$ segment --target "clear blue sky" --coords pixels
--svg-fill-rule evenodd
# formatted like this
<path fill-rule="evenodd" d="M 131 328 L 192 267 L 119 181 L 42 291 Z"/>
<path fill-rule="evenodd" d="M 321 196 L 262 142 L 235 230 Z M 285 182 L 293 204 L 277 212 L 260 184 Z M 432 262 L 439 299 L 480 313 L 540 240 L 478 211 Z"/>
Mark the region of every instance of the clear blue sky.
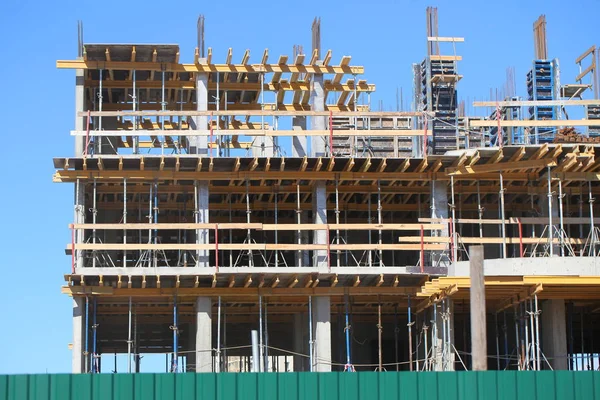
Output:
<path fill-rule="evenodd" d="M 575 58 L 587 48 L 600 42 L 594 21 L 600 10 L 599 0 L 441 1 L 435 4 L 415 0 L 401 1 L 342 1 L 248 2 L 232 1 L 174 3 L 162 1 L 55 1 L 7 0 L 0 5 L 0 66 L 3 154 L 0 159 L 3 188 L 0 198 L 1 228 L 0 353 L 0 373 L 70 372 L 71 355 L 66 345 L 71 341 L 71 299 L 60 293 L 64 273 L 69 271 L 70 260 L 63 252 L 71 236 L 67 226 L 72 221 L 73 185 L 52 183 L 53 157 L 72 155 L 74 145 L 68 131 L 74 128 L 74 71 L 55 69 L 55 60 L 76 58 L 76 20 L 84 20 L 84 41 L 91 43 L 176 43 L 181 46 L 181 62 L 192 62 L 196 40 L 196 20 L 199 13 L 206 15 L 206 41 L 216 62 L 223 62 L 228 48 L 233 47 L 234 60 L 240 61 L 245 49 L 251 49 L 251 60 L 257 61 L 266 47 L 273 61 L 281 54 L 291 54 L 293 44 L 303 44 L 306 53 L 311 44 L 310 26 L 315 15 L 322 18 L 322 48 L 333 49 L 334 61 L 338 62 L 342 55 L 353 55 L 352 64 L 365 66 L 368 81 L 378 86 L 371 102 L 375 106 L 383 99 L 385 109 L 395 108 L 396 87 L 404 87 L 405 105 L 411 93 L 411 63 L 421 61 L 426 51 L 425 10 L 428 5 L 439 6 L 439 36 L 462 36 L 467 40 L 456 48 L 464 58 L 458 68 L 464 78 L 459 85 L 459 98 L 488 99 L 490 88 L 503 87 L 507 66 L 516 67 L 517 94 L 525 96 L 525 75 L 533 57 L 532 23 L 541 13 L 547 14 L 549 56 L 561 59 L 562 83 L 573 83 L 576 73 Z"/>

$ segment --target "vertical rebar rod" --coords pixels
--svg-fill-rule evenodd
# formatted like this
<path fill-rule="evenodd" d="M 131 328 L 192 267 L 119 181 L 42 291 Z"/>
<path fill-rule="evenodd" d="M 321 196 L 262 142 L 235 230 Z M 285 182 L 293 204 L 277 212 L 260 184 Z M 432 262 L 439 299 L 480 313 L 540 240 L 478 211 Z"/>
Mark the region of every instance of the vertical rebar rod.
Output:
<path fill-rule="evenodd" d="M 548 182 L 548 217 L 549 221 L 548 230 L 548 240 L 549 252 L 550 256 L 553 256 L 553 241 L 552 206 L 552 197 L 551 178 L 550 171 L 551 169 L 549 165 L 547 168 Z"/>
<path fill-rule="evenodd" d="M 221 296 L 218 297 L 217 318 L 217 344 L 216 353 L 215 372 L 217 373 L 221 372 L 221 362 L 222 364 L 221 357 Z"/>
<path fill-rule="evenodd" d="M 504 191 L 503 178 L 502 172 L 499 173 L 500 185 L 500 193 L 499 191 L 500 199 L 501 219 L 502 237 L 503 241 L 502 242 L 502 248 L 503 258 L 507 258 L 506 230 L 505 211 Z"/>
<path fill-rule="evenodd" d="M 131 358 L 132 332 L 131 328 L 132 318 L 132 299 L 133 298 L 129 297 L 128 318 L 128 332 L 127 349 L 128 359 L 127 363 L 128 367 L 128 373 L 131 373 Z"/>

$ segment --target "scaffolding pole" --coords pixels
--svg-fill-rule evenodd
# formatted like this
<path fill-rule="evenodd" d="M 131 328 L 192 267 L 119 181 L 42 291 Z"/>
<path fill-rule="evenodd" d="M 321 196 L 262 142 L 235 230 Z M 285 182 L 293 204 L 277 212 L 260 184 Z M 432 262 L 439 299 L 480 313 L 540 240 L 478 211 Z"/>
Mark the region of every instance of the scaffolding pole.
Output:
<path fill-rule="evenodd" d="M 297 224 L 300 225 L 301 221 L 302 213 L 300 201 L 300 186 L 298 181 L 296 185 L 297 207 L 296 211 L 297 219 Z M 297 258 L 299 268 L 303 266 L 303 255 L 302 251 L 299 246 Z M 297 235 L 298 235 L 297 240 L 297 244 L 300 245 L 302 244 L 302 230 L 298 228 Z"/>
<path fill-rule="evenodd" d="M 218 296 L 217 319 L 217 344 L 216 353 L 215 372 L 217 373 L 221 372 L 221 366 L 222 362 L 221 357 L 221 296 Z"/>
<path fill-rule="evenodd" d="M 123 181 L 124 188 L 123 191 L 123 223 L 126 224 L 127 222 L 127 180 L 125 177 Z M 124 269 L 127 265 L 127 252 L 125 249 L 123 252 L 123 260 L 122 264 Z M 127 231 L 125 228 L 123 231 L 123 244 L 126 245 L 127 243 Z"/>
<path fill-rule="evenodd" d="M 381 193 L 381 189 L 380 180 L 377 180 L 377 186 L 378 194 L 377 201 L 378 223 L 380 226 L 382 223 L 382 212 Z M 380 247 L 379 252 L 379 267 L 383 267 L 383 251 L 381 250 L 382 240 L 382 231 L 380 228 L 378 231 L 379 239 L 378 243 Z"/>
<path fill-rule="evenodd" d="M 552 213 L 552 200 L 551 177 L 551 167 L 549 166 L 547 167 L 548 183 L 548 216 L 549 220 L 548 233 L 548 237 L 549 253 L 552 258 L 553 254 L 553 231 L 552 226 L 553 228 Z"/>
<path fill-rule="evenodd" d="M 340 222 L 339 195 L 339 181 L 336 176 L 335 183 L 335 207 L 336 229 L 336 244 L 338 245 L 338 249 L 336 251 L 337 259 L 337 264 L 338 269 L 341 265 L 341 250 L 339 249 L 340 241 L 340 235 L 339 226 Z"/>
<path fill-rule="evenodd" d="M 559 177 L 558 181 L 559 197 L 558 199 L 559 203 L 560 232 L 561 257 L 565 257 L 565 236 L 563 212 L 563 202 L 562 181 Z"/>
<path fill-rule="evenodd" d="M 501 220 L 502 238 L 503 239 L 502 246 L 502 250 L 503 258 L 507 258 L 506 230 L 505 211 L 504 187 L 503 180 L 503 176 L 501 171 L 499 175 L 500 185 L 500 193 L 499 191 L 500 199 Z"/>
<path fill-rule="evenodd" d="M 410 371 L 413 371 L 413 354 L 412 331 L 412 327 L 413 323 L 412 321 L 411 298 L 409 294 L 408 296 L 408 301 L 407 314 L 408 324 L 407 322 L 408 327 L 408 331 L 409 359 L 409 367 Z M 396 365 L 396 369 L 398 370 L 399 365 Z M 397 333 L 396 335 L 396 342 L 397 340 Z"/>
<path fill-rule="evenodd" d="M 127 342 L 128 366 L 128 373 L 131 373 L 131 366 L 132 334 L 131 324 L 132 322 L 132 299 L 133 298 L 129 297 L 128 318 L 128 338 Z"/>
<path fill-rule="evenodd" d="M 312 372 L 314 371 L 314 352 L 313 333 L 313 329 L 312 306 L 312 296 L 308 296 L 308 312 L 309 334 L 309 371 Z"/>
<path fill-rule="evenodd" d="M 454 177 L 455 176 L 451 175 L 451 203 L 452 223 L 451 221 L 452 227 L 452 238 L 451 238 L 453 246 L 452 253 L 453 261 L 456 263 L 458 260 L 457 256 L 458 256 L 457 240 L 456 225 L 456 215 L 455 208 L 456 210 L 455 199 L 454 181 Z"/>

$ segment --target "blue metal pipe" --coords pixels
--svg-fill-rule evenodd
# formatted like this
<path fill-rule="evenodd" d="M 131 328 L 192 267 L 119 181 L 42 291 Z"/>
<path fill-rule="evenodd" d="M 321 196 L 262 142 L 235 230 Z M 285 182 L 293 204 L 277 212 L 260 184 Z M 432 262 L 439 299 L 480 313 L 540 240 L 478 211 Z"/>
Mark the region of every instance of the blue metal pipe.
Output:
<path fill-rule="evenodd" d="M 345 297 L 345 325 L 346 347 L 346 368 L 350 369 L 351 364 L 350 341 L 350 335 L 349 314 L 348 295 L 346 292 Z"/>
<path fill-rule="evenodd" d="M 156 181 L 154 184 L 154 219 L 153 221 L 155 224 L 158 223 L 158 185 Z M 157 229 L 154 229 L 154 244 L 157 244 Z"/>

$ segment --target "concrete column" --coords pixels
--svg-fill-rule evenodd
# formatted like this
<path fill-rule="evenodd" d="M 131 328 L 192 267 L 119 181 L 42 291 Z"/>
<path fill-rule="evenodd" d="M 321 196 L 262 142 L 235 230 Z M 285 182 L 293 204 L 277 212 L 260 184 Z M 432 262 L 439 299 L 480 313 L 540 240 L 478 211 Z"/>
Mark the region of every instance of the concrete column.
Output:
<path fill-rule="evenodd" d="M 449 218 L 448 195 L 448 190 L 447 183 L 443 181 L 431 181 L 431 218 Z M 446 256 L 443 256 L 444 252 L 433 252 L 432 250 L 430 260 L 430 265 L 434 266 L 441 260 L 447 260 Z M 446 223 L 444 228 L 440 230 L 431 230 L 431 236 L 449 236 L 449 231 Z"/>
<path fill-rule="evenodd" d="M 195 363 L 195 372 L 212 372 L 212 305 L 212 301 L 210 297 L 198 297 L 196 300 L 196 324 L 195 347 L 196 352 Z"/>
<path fill-rule="evenodd" d="M 197 111 L 208 111 L 208 73 L 197 73 L 196 81 L 197 85 L 196 95 L 197 97 Z M 189 145 L 189 154 L 197 154 L 201 156 L 208 156 L 208 136 L 193 136 L 188 137 Z M 192 119 L 191 128 L 197 130 L 204 130 L 208 129 L 208 116 L 197 116 Z"/>
<path fill-rule="evenodd" d="M 318 372 L 331 372 L 331 362 L 332 358 L 331 353 L 331 328 L 330 324 L 331 312 L 330 298 L 327 296 L 320 296 L 318 297 L 313 297 L 313 325 L 314 333 L 313 337 L 315 341 L 314 347 L 315 353 L 315 357 L 314 361 L 316 366 L 315 371 Z"/>
<path fill-rule="evenodd" d="M 198 206 L 197 213 L 198 223 L 209 223 L 209 185 L 208 181 L 197 181 L 197 190 L 196 188 L 197 197 L 196 202 Z M 196 267 L 209 267 L 209 250 L 198 250 L 196 255 L 197 257 Z M 196 244 L 209 244 L 209 229 L 197 229 Z"/>
<path fill-rule="evenodd" d="M 85 111 L 85 100 L 84 85 L 85 79 L 84 74 L 84 70 L 76 70 L 75 101 L 75 130 L 83 131 L 85 126 L 83 117 L 76 116 L 78 112 Z M 85 185 L 81 182 L 79 185 L 75 184 L 74 197 L 74 224 L 85 224 Z M 81 136 L 75 136 L 75 157 L 82 157 L 85 145 L 85 137 Z M 78 250 L 76 254 L 76 268 L 83 268 L 83 251 Z M 84 235 L 82 230 L 75 230 L 75 243 L 82 243 L 84 239 Z"/>
<path fill-rule="evenodd" d="M 307 355 L 309 354 L 308 333 L 308 315 L 305 313 L 295 313 L 293 322 L 294 327 L 294 346 L 293 348 L 294 352 Z M 309 371 L 309 360 L 307 357 L 294 355 L 293 360 L 293 371 L 296 372 Z"/>
<path fill-rule="evenodd" d="M 553 299 L 542 302 L 541 324 L 542 350 L 554 370 L 568 370 L 567 347 L 567 334 L 566 323 L 565 302 L 561 299 Z"/>
<path fill-rule="evenodd" d="M 421 71 L 420 64 L 412 64 L 413 72 L 413 104 L 412 109 L 413 111 L 418 109 L 422 102 L 421 101 L 422 90 L 421 85 Z M 419 136 L 412 137 L 412 157 L 423 157 L 423 137 Z M 416 117 L 412 117 L 412 129 L 419 129 L 418 118 Z"/>
<path fill-rule="evenodd" d="M 303 266 L 305 267 L 310 266 L 310 256 L 309 251 L 305 250 L 301 251 L 295 251 L 295 266 Z M 300 236 L 301 242 L 303 244 L 309 244 L 309 232 L 306 230 L 302 230 L 299 235 L 298 231 L 294 231 L 294 237 L 295 243 L 298 243 L 298 236 Z M 309 219 L 307 214 L 304 211 L 301 215 L 301 223 L 305 224 L 309 223 Z"/>
<path fill-rule="evenodd" d="M 292 157 L 303 157 L 308 155 L 307 136 L 303 135 L 298 131 L 298 135 L 294 135 L 292 138 Z M 298 117 L 292 117 L 292 129 L 299 131 L 306 131 L 306 117 L 302 116 Z"/>
<path fill-rule="evenodd" d="M 311 95 L 311 111 L 325 111 L 325 99 L 323 75 L 321 74 L 314 74 L 313 77 Z M 311 155 L 314 157 L 322 157 L 326 156 L 326 144 L 328 140 L 327 136 L 311 136 Z M 312 116 L 311 119 L 311 129 L 316 130 L 326 130 L 326 117 L 322 116 L 316 117 Z"/>
<path fill-rule="evenodd" d="M 76 71 L 75 94 L 75 130 L 83 131 L 85 126 L 85 119 L 88 117 L 79 117 L 76 113 L 85 111 L 85 98 L 84 85 L 85 81 L 84 70 L 78 69 Z M 86 138 L 83 136 L 75 136 L 75 156 L 81 157 L 83 153 L 85 145 Z"/>
<path fill-rule="evenodd" d="M 85 338 L 84 336 L 85 330 L 84 324 L 85 320 L 85 298 L 81 297 L 73 297 L 73 330 L 72 353 L 72 373 L 84 373 L 84 354 Z"/>
<path fill-rule="evenodd" d="M 313 224 L 327 224 L 327 202 L 326 181 L 317 181 L 313 187 Z M 313 265 L 326 273 L 328 269 L 328 257 L 327 250 L 315 250 L 313 253 Z M 327 234 L 326 230 L 313 230 L 313 244 L 327 244 Z"/>

